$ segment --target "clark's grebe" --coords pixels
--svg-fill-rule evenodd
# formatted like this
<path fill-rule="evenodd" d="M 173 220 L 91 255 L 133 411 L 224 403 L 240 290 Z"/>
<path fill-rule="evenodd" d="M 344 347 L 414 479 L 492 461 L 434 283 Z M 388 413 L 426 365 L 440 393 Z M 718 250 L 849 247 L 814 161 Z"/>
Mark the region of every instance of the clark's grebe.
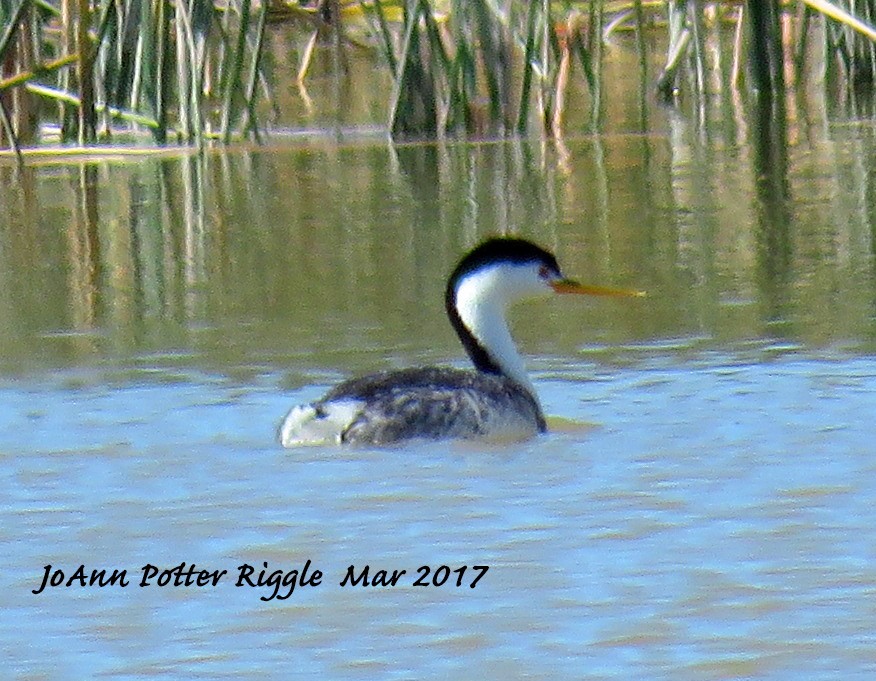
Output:
<path fill-rule="evenodd" d="M 331 443 L 385 445 L 409 439 L 524 439 L 546 430 L 546 423 L 538 398 L 507 327 L 506 312 L 509 305 L 519 300 L 553 292 L 616 296 L 640 296 L 641 292 L 582 285 L 563 277 L 554 255 L 525 240 L 514 238 L 493 238 L 479 245 L 461 260 L 449 278 L 445 294 L 446 313 L 477 371 L 469 371 L 444 367 L 414 368 L 384 372 L 342 382 L 315 403 L 294 407 L 283 420 L 278 434 L 284 447 Z"/>

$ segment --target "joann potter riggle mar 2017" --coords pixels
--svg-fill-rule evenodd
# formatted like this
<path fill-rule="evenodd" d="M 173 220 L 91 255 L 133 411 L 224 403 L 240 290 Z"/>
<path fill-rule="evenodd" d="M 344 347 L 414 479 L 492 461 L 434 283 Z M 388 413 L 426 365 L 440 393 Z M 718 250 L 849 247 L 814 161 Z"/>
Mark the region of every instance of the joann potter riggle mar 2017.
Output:
<path fill-rule="evenodd" d="M 454 568 L 444 564 L 433 569 L 430 565 L 421 565 L 409 575 L 410 582 L 401 578 L 410 573 L 405 569 L 374 569 L 367 564 L 359 568 L 352 564 L 347 567 L 343 577 L 338 583 L 340 587 L 393 587 L 399 585 L 427 587 L 453 586 L 475 588 L 490 567 L 484 565 L 462 566 Z M 312 567 L 312 562 L 309 558 L 300 569 L 270 569 L 265 560 L 261 571 L 246 562 L 238 566 L 234 587 L 268 588 L 273 590 L 270 596 L 261 596 L 260 601 L 287 600 L 294 592 L 296 587 L 317 587 L 323 584 L 323 571 Z M 139 587 L 216 587 L 228 573 L 227 569 L 211 570 L 199 568 L 193 563 L 182 562 L 173 568 L 163 569 L 149 563 L 140 568 Z M 42 594 L 48 587 L 128 587 L 131 583 L 128 578 L 128 569 L 87 569 L 82 563 L 68 576 L 63 569 L 46 564 L 38 587 L 31 590 L 34 595 Z"/>

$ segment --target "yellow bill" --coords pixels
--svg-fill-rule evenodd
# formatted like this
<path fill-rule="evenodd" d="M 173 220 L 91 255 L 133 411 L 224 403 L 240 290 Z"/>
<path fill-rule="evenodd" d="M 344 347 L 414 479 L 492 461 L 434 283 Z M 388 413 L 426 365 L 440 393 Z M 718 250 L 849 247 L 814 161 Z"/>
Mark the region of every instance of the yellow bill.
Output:
<path fill-rule="evenodd" d="M 550 284 L 554 291 L 558 293 L 569 294 L 579 294 L 599 296 L 622 297 L 643 297 L 647 295 L 646 291 L 627 289 L 623 289 L 581 284 L 572 280 L 566 279 L 561 279 Z"/>

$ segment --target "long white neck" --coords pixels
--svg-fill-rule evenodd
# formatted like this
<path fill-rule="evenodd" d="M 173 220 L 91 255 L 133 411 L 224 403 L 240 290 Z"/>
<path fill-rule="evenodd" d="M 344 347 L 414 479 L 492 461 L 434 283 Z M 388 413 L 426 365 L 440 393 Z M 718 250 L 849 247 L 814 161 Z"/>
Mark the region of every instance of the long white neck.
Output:
<path fill-rule="evenodd" d="M 531 286 L 527 277 L 518 282 L 499 266 L 469 275 L 457 286 L 455 299 L 457 311 L 462 322 L 504 374 L 530 391 L 535 396 L 535 390 L 526 370 L 523 359 L 519 353 L 509 331 L 506 315 L 510 303 L 519 298 L 521 285 Z"/>

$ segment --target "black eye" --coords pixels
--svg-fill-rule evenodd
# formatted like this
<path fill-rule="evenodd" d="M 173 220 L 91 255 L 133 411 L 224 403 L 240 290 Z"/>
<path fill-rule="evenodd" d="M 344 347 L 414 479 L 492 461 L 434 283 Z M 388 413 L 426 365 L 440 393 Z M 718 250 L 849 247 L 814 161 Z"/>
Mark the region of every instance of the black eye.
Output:
<path fill-rule="evenodd" d="M 554 274 L 550 268 L 545 265 L 541 265 L 539 269 L 539 277 L 546 280 L 552 279 L 554 276 Z"/>

